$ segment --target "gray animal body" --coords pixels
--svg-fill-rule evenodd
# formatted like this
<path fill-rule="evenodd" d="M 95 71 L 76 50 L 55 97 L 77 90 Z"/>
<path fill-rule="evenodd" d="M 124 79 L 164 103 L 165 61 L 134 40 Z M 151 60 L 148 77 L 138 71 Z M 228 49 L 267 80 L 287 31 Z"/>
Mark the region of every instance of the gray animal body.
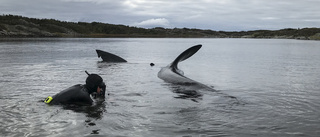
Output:
<path fill-rule="evenodd" d="M 204 88 L 207 90 L 215 91 L 214 90 L 214 89 L 196 81 L 189 78 L 185 76 L 182 70 L 178 69 L 178 63 L 183 61 L 187 59 L 196 53 L 202 46 L 203 45 L 196 45 L 192 47 L 191 47 L 183 52 L 171 63 L 167 66 L 162 68 L 161 69 L 158 73 L 158 77 L 166 82 L 176 84 L 195 87 L 195 89 Z"/>

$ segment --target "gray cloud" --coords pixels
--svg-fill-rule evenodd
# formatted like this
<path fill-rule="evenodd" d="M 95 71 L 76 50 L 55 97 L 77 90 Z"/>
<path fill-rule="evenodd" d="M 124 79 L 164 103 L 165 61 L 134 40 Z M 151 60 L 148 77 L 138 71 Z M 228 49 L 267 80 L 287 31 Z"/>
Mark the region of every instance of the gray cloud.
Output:
<path fill-rule="evenodd" d="M 167 0 L 119 0 L 117 1 L 111 0 L 30 0 L 22 3 L 18 0 L 2 0 L 0 3 L 0 13 L 5 14 L 12 14 L 38 18 L 50 18 L 67 21 L 71 21 L 75 22 L 80 21 L 90 22 L 95 21 L 114 24 L 120 24 L 143 27 L 155 27 L 158 25 L 161 27 L 176 27 L 180 28 L 184 27 L 206 29 L 234 31 L 243 30 L 266 29 L 298 28 L 311 27 L 319 27 L 320 21 L 320 8 L 317 8 L 320 4 L 319 0 L 256 0 L 181 0 L 177 1 Z"/>

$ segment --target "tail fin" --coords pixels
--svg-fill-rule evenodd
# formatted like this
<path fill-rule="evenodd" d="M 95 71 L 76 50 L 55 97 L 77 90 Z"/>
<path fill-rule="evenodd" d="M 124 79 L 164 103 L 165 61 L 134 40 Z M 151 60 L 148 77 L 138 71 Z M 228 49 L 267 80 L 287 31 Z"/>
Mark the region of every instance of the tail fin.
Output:
<path fill-rule="evenodd" d="M 196 53 L 196 52 L 203 46 L 199 44 L 200 45 L 196 45 L 192 47 L 191 47 L 183 52 L 171 63 L 171 67 L 178 69 L 177 68 L 178 63 L 183 61 L 187 59 Z"/>

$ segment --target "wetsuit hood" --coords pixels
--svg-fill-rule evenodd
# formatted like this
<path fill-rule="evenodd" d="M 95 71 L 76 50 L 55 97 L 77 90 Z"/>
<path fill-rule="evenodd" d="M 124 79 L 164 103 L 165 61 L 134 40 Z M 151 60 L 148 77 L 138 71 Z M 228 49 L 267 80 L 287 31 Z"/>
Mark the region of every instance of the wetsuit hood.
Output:
<path fill-rule="evenodd" d="M 86 81 L 86 85 L 84 86 L 88 89 L 88 93 L 90 94 L 94 92 L 97 92 L 97 88 L 100 87 L 102 88 L 103 84 L 105 87 L 105 85 L 102 78 L 99 75 L 95 74 L 91 74 L 87 77 Z"/>

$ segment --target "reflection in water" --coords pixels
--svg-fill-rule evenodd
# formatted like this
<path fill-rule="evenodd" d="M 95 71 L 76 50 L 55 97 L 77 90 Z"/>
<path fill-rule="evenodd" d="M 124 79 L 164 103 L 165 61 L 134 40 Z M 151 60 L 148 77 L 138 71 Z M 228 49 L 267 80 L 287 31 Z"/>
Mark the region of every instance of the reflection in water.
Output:
<path fill-rule="evenodd" d="M 237 97 L 223 93 L 223 92 L 215 90 L 213 91 L 209 89 L 210 90 L 206 90 L 207 88 L 200 87 L 196 84 L 176 84 L 168 83 L 165 85 L 169 87 L 169 88 L 172 92 L 177 94 L 178 95 L 173 98 L 184 99 L 190 99 L 191 101 L 198 102 L 203 99 L 203 95 L 206 94 L 210 96 L 218 96 L 221 98 L 229 100 L 230 105 L 244 104 L 243 102 L 239 101 Z"/>
<path fill-rule="evenodd" d="M 188 87 L 187 85 L 183 86 L 171 84 L 170 83 L 169 88 L 173 93 L 178 93 L 176 94 L 178 95 L 173 98 L 184 99 L 190 99 L 191 101 L 198 102 L 198 100 L 201 100 L 203 95 L 198 91 L 193 89 L 187 88 Z M 191 86 L 190 84 L 189 86 Z"/>

